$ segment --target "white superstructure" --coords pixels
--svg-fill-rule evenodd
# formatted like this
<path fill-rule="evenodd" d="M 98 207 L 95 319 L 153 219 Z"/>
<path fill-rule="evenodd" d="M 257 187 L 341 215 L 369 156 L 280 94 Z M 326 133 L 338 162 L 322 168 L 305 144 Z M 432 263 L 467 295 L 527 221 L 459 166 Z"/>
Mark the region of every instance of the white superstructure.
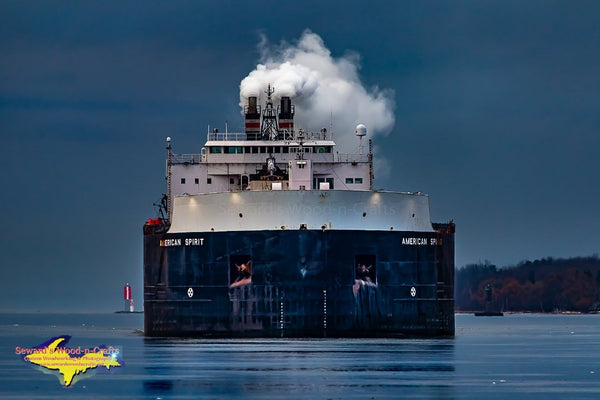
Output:
<path fill-rule="evenodd" d="M 336 152 L 332 134 L 324 129 L 317 133 L 294 130 L 293 118 L 294 108 L 289 97 L 282 97 L 280 106 L 274 109 L 271 97 L 273 90 L 268 87 L 266 108 L 262 111 L 255 97 L 250 97 L 245 111 L 246 133 L 207 132 L 207 141 L 199 154 L 174 154 L 168 137 L 167 182 L 167 213 L 171 222 L 170 233 L 191 232 L 290 229 L 335 229 L 433 231 L 429 216 L 428 196 L 418 193 L 377 192 L 372 190 L 373 160 L 370 139 L 368 154 L 363 154 L 363 138 L 366 134 L 366 126 L 358 124 L 356 134 L 360 141 L 359 154 L 341 154 Z"/>

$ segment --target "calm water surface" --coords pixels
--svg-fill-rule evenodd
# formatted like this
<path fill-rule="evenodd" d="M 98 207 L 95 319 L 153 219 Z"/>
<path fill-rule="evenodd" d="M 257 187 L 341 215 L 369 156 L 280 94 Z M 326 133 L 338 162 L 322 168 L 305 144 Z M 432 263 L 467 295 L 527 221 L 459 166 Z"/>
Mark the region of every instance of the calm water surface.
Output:
<path fill-rule="evenodd" d="M 477 318 L 471 315 L 456 315 L 456 337 L 452 339 L 316 339 L 304 340 L 277 339 L 259 340 L 145 339 L 142 334 L 143 316 L 116 314 L 1 314 L 0 319 L 0 397 L 15 399 L 95 398 L 100 399 L 228 399 L 232 398 L 279 399 L 378 399 L 402 398 L 423 399 L 484 399 L 525 398 L 529 399 L 566 398 L 600 399 L 600 315 L 513 315 Z M 72 335 L 68 347 L 91 347 L 102 344 L 120 347 L 125 365 L 110 372 L 99 371 L 67 388 L 62 387 L 55 376 L 43 373 L 23 361 L 15 352 L 15 347 L 33 347 L 55 336 Z"/>

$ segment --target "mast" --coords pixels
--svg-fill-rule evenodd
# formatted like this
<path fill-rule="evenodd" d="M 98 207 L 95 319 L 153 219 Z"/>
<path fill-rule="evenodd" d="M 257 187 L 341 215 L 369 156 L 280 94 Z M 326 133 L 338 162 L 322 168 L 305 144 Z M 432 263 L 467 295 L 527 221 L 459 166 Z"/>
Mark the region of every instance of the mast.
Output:
<path fill-rule="evenodd" d="M 167 195 L 166 193 L 167 199 L 166 205 L 167 209 L 166 212 L 168 220 L 171 221 L 172 219 L 172 173 L 171 169 L 172 163 L 171 140 L 171 137 L 167 137 L 166 140 L 167 144 L 166 148 L 167 152 L 166 169 L 166 185 Z"/>
<path fill-rule="evenodd" d="M 269 82 L 266 93 L 267 95 L 267 101 L 263 116 L 261 128 L 261 136 L 263 140 L 276 140 L 278 135 L 278 130 L 275 109 L 273 108 L 273 104 L 271 96 L 275 90 L 271 87 Z"/>

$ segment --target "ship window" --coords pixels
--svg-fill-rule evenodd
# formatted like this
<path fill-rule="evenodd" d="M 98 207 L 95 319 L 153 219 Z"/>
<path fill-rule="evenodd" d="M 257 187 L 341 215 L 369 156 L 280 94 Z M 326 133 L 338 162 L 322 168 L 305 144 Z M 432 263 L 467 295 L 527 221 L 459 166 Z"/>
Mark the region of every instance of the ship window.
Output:
<path fill-rule="evenodd" d="M 251 283 L 252 271 L 252 263 L 250 255 L 230 255 L 229 282 L 230 287 L 237 287 L 246 285 Z"/>
<path fill-rule="evenodd" d="M 229 181 L 230 184 L 234 184 L 234 178 L 230 178 Z"/>
<path fill-rule="evenodd" d="M 243 152 L 243 148 L 241 146 L 237 146 L 236 149 L 236 153 L 238 154 L 242 154 Z"/>
<path fill-rule="evenodd" d="M 355 183 L 357 184 L 361 184 L 363 183 L 363 179 L 361 178 L 355 178 Z"/>
<path fill-rule="evenodd" d="M 266 146 L 261 146 L 260 149 L 260 153 L 264 153 L 268 152 L 266 150 Z"/>
<path fill-rule="evenodd" d="M 207 184 L 212 184 L 212 178 L 207 178 Z"/>
<path fill-rule="evenodd" d="M 376 284 L 376 255 L 355 255 L 355 279 L 361 281 L 368 283 Z"/>
<path fill-rule="evenodd" d="M 289 153 L 289 148 L 287 146 L 283 146 L 285 147 L 282 147 L 282 153 Z"/>
<path fill-rule="evenodd" d="M 333 190 L 334 188 L 334 178 L 313 178 L 313 189 L 318 189 L 320 185 L 319 184 L 323 182 L 325 182 L 329 183 L 329 189 Z"/>
<path fill-rule="evenodd" d="M 354 179 L 352 178 L 346 178 L 345 181 L 346 184 L 350 184 L 354 183 Z"/>
<path fill-rule="evenodd" d="M 195 184 L 199 184 L 199 178 L 195 178 Z"/>
<path fill-rule="evenodd" d="M 259 153 L 259 147 L 257 146 L 252 146 L 251 149 L 252 151 L 251 152 L 255 154 Z"/>
<path fill-rule="evenodd" d="M 212 146 L 214 147 L 210 147 L 210 153 L 217 154 L 223 153 L 222 152 L 222 147 L 220 146 Z"/>
<path fill-rule="evenodd" d="M 277 146 L 275 146 L 274 149 L 274 153 L 280 153 L 281 151 L 281 147 Z"/>
<path fill-rule="evenodd" d="M 185 178 L 181 178 L 181 184 L 185 184 L 186 183 L 186 179 Z"/>

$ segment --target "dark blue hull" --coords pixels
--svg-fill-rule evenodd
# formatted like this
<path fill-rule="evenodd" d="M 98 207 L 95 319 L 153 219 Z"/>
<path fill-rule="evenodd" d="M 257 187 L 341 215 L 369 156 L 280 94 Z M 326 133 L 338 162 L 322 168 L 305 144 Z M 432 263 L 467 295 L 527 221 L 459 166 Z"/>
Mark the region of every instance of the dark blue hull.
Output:
<path fill-rule="evenodd" d="M 438 224 L 435 232 L 300 230 L 226 232 L 171 234 L 162 233 L 160 227 L 145 227 L 144 244 L 144 300 L 145 334 L 151 336 L 289 337 L 339 337 L 424 335 L 437 336 L 454 335 L 454 228 L 452 224 Z"/>

